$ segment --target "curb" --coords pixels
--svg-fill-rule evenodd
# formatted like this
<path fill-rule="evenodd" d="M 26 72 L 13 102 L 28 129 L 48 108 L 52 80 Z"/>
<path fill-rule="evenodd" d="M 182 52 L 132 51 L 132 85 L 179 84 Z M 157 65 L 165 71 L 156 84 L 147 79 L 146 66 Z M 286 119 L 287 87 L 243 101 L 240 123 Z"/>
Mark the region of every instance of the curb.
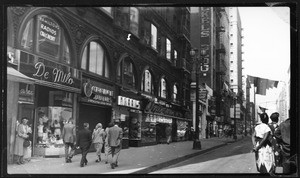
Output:
<path fill-rule="evenodd" d="M 161 163 L 148 167 L 144 169 L 142 169 L 138 171 L 130 173 L 131 174 L 147 174 L 161 169 L 177 163 L 186 160 L 195 156 L 200 155 L 213 150 L 224 146 L 228 144 L 227 143 L 223 143 L 223 144 L 216 146 L 203 150 L 200 151 L 192 154 L 187 155 L 171 160 Z"/>
<path fill-rule="evenodd" d="M 235 141 L 229 141 L 227 142 L 213 147 L 193 153 L 194 154 L 189 154 L 178 158 L 161 163 L 148 167 L 144 169 L 139 170 L 131 173 L 129 174 L 148 174 L 150 173 L 164 168 L 183 161 L 193 157 L 196 156 L 203 154 L 216 149 L 227 145 L 228 144 L 243 140 L 245 137 L 242 138 Z"/>

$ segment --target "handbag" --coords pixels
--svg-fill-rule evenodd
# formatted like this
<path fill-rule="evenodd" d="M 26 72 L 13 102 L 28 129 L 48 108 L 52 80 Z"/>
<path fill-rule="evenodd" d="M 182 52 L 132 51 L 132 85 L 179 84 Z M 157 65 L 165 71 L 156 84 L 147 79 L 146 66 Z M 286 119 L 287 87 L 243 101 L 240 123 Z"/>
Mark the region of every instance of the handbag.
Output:
<path fill-rule="evenodd" d="M 27 139 L 25 139 L 23 143 L 23 147 L 27 148 L 28 147 L 30 146 L 30 141 Z"/>

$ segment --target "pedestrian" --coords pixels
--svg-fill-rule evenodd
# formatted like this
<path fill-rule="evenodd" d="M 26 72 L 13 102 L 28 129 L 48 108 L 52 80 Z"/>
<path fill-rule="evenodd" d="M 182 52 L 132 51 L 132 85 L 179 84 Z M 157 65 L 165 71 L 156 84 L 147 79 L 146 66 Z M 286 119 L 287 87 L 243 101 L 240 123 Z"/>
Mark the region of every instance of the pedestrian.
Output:
<path fill-rule="evenodd" d="M 27 124 L 28 120 L 27 117 L 23 117 L 21 120 L 21 123 L 17 125 L 16 134 L 16 139 L 15 144 L 14 153 L 17 159 L 17 164 L 23 164 L 25 163 L 23 159 L 24 155 L 24 141 L 29 137 L 27 128 Z"/>
<path fill-rule="evenodd" d="M 283 174 L 292 174 L 296 172 L 296 166 L 297 166 L 295 162 L 291 160 L 292 158 L 290 154 L 290 118 L 287 119 L 281 123 L 275 131 L 274 135 L 276 138 L 281 148 L 282 164 L 283 170 Z"/>
<path fill-rule="evenodd" d="M 77 148 L 78 146 L 81 150 L 82 156 L 80 163 L 80 167 L 84 167 L 84 165 L 87 165 L 88 161 L 86 158 L 87 155 L 90 147 L 92 143 L 92 133 L 89 129 L 89 125 L 88 123 L 84 123 L 83 126 L 84 127 L 83 129 L 79 131 L 76 144 L 77 144 Z"/>
<path fill-rule="evenodd" d="M 276 138 L 274 134 L 275 134 L 275 131 L 278 127 L 279 112 L 275 112 L 271 114 L 270 118 L 272 122 L 269 124 L 270 130 L 271 128 L 271 133 L 269 139 L 271 143 L 274 153 L 275 163 L 275 167 L 273 171 L 274 173 L 276 168 L 277 167 L 282 167 L 281 163 L 280 146 L 278 143 Z"/>
<path fill-rule="evenodd" d="M 96 150 L 96 158 L 97 156 L 96 162 L 100 162 L 101 160 L 101 152 L 103 145 L 105 137 L 105 132 L 103 128 L 102 129 L 102 124 L 100 123 L 98 123 L 93 131 L 92 138 L 94 145 L 94 146 Z"/>
<path fill-rule="evenodd" d="M 105 164 L 108 164 L 108 156 L 111 155 L 111 149 L 108 143 L 108 138 L 107 136 L 109 128 L 113 127 L 114 126 L 112 122 L 108 124 L 108 127 L 106 127 L 105 132 L 105 137 L 104 135 L 105 141 L 104 145 L 105 149 L 104 147 L 105 153 L 105 157 L 106 161 L 105 159 Z"/>
<path fill-rule="evenodd" d="M 268 125 L 269 118 L 267 114 L 265 113 L 261 113 L 263 114 L 260 114 L 261 123 L 260 123 L 255 127 L 254 132 L 252 135 L 253 151 L 255 152 L 256 164 L 257 170 L 261 173 L 270 173 L 274 168 L 275 163 L 274 158 L 274 154 L 269 139 L 268 139 L 271 132 L 271 130 L 269 126 Z"/>
<path fill-rule="evenodd" d="M 171 135 L 172 129 L 170 125 L 167 125 L 166 130 L 165 131 L 167 140 L 167 144 L 169 144 L 171 140 Z"/>
<path fill-rule="evenodd" d="M 29 142 L 30 143 L 28 147 L 24 147 L 24 158 L 23 156 L 24 160 L 26 160 L 28 163 L 31 159 L 31 155 L 32 151 L 31 144 L 32 146 L 32 125 L 30 124 L 31 125 L 26 124 L 25 127 L 27 129 L 25 129 L 27 133 L 28 137 L 27 139 Z"/>
<path fill-rule="evenodd" d="M 70 118 L 64 125 L 62 132 L 62 136 L 63 142 L 65 146 L 65 159 L 66 163 L 70 163 L 73 161 L 71 160 L 74 155 L 76 147 L 75 145 L 76 143 L 76 128 L 74 124 L 73 125 L 73 120 Z M 70 152 L 69 149 L 69 148 L 71 148 Z"/>
<path fill-rule="evenodd" d="M 121 128 L 118 126 L 119 122 L 119 120 L 115 120 L 115 122 L 114 126 L 108 129 L 108 135 L 107 133 L 108 140 L 107 138 L 108 144 L 111 149 L 112 159 L 111 168 L 113 169 L 118 166 L 117 161 L 118 161 L 118 157 L 120 153 L 122 146 L 122 134 L 123 136 L 122 128 Z"/>

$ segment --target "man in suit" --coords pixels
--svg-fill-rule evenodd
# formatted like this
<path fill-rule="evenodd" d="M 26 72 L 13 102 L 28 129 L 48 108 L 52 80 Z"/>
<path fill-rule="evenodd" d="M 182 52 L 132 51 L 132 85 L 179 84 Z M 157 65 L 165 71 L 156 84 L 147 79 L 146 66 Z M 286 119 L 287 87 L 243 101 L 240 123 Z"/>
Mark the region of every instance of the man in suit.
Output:
<path fill-rule="evenodd" d="M 75 146 L 76 136 L 76 132 L 75 125 L 74 125 L 72 120 L 71 119 L 66 123 L 65 124 L 63 128 L 62 135 L 63 141 L 65 145 L 65 159 L 66 163 L 68 163 L 72 162 L 71 160 L 75 152 Z M 71 147 L 71 151 L 69 153 L 69 147 Z"/>
<path fill-rule="evenodd" d="M 108 145 L 111 148 L 112 158 L 111 168 L 113 169 L 118 166 L 117 164 L 117 160 L 120 153 L 120 151 L 122 148 L 122 135 L 123 137 L 122 127 L 121 129 L 118 125 L 120 121 L 119 120 L 115 120 L 115 122 L 114 126 L 108 129 L 107 137 Z"/>
<path fill-rule="evenodd" d="M 92 133 L 89 129 L 89 125 L 88 123 L 84 123 L 83 125 L 84 127 L 85 128 L 80 131 L 79 131 L 77 139 L 77 147 L 80 147 L 82 154 L 81 162 L 80 163 L 80 167 L 83 167 L 85 163 L 86 166 L 88 162 L 86 158 L 87 154 L 92 143 Z"/>

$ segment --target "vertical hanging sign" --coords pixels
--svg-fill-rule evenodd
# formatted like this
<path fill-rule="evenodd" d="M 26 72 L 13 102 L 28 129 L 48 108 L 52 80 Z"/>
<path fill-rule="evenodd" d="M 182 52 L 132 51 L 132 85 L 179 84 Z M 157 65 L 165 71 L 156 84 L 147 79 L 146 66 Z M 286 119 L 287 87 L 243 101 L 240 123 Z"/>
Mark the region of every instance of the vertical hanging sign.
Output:
<path fill-rule="evenodd" d="M 211 58 L 210 54 L 211 40 L 211 7 L 201 7 L 200 10 L 201 17 L 201 21 L 200 26 L 201 26 L 200 31 L 201 50 L 200 52 L 201 56 L 200 69 L 200 80 L 204 82 L 208 85 L 211 86 L 210 80 L 211 74 L 210 58 Z"/>

